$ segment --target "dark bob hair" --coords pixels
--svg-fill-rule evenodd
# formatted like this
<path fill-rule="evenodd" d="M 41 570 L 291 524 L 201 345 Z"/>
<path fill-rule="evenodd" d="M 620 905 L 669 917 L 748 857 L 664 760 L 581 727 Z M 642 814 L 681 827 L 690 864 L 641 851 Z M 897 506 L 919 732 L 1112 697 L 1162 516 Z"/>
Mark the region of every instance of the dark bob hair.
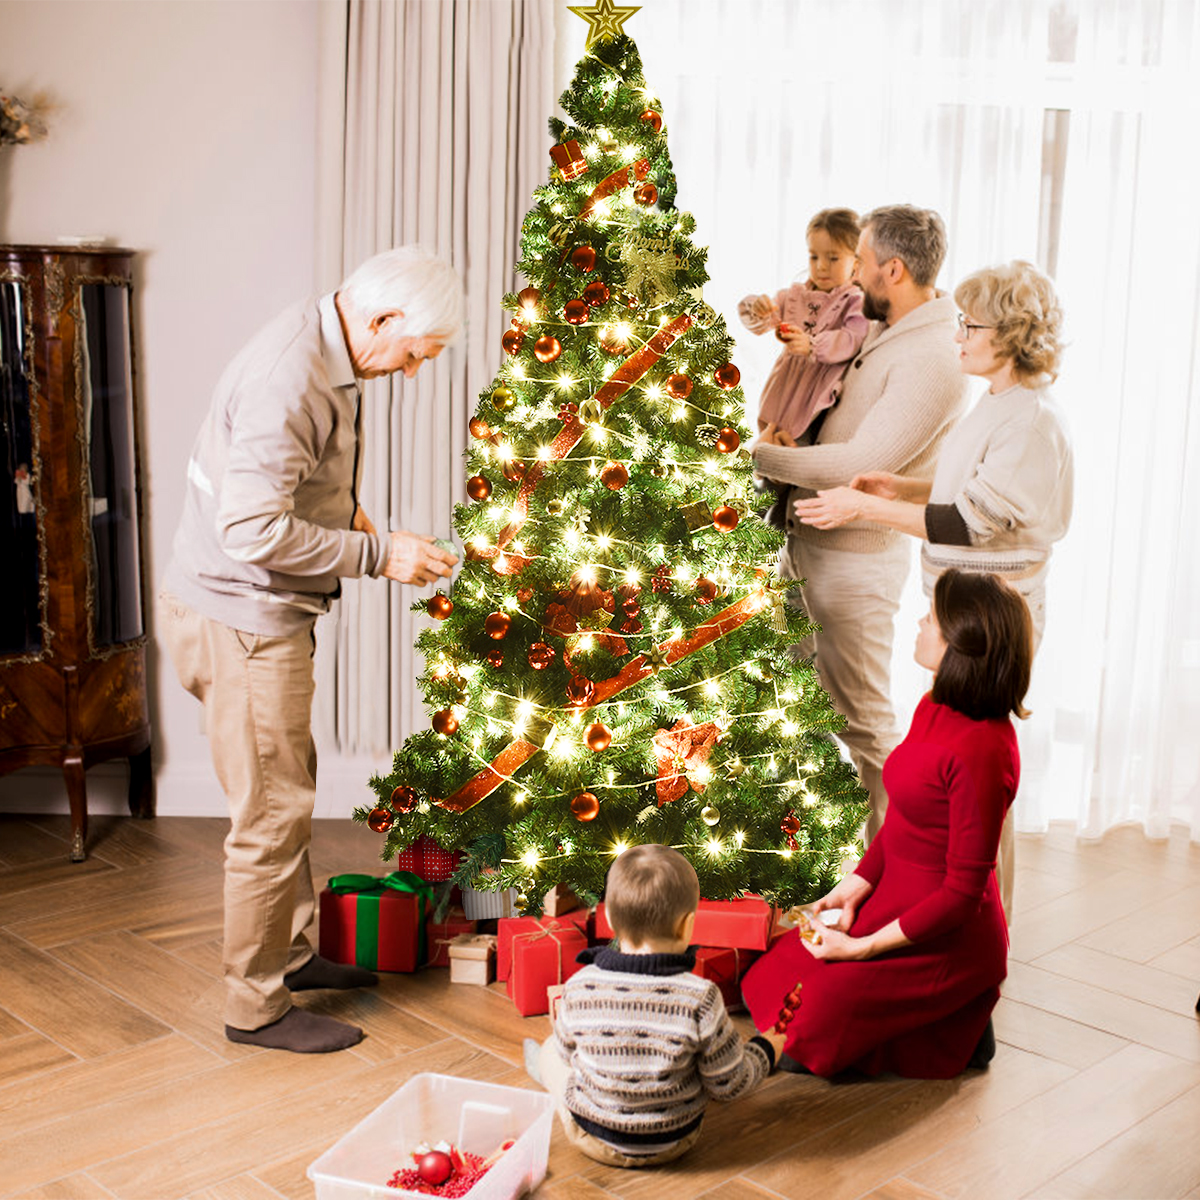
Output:
<path fill-rule="evenodd" d="M 997 576 L 950 569 L 936 580 L 933 609 L 946 649 L 932 684 L 932 699 L 976 720 L 1007 718 L 1010 713 L 1022 718 L 1029 715 L 1022 703 L 1029 685 L 1033 653 L 1032 619 L 1023 597 L 1009 584 Z"/>

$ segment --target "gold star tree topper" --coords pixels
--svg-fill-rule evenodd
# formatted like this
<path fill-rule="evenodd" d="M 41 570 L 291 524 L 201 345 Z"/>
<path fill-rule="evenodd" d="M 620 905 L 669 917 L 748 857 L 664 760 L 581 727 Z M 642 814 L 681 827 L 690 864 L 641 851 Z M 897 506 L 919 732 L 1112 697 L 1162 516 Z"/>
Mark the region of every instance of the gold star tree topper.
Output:
<path fill-rule="evenodd" d="M 639 10 L 641 6 L 621 5 L 614 4 L 613 0 L 596 0 L 591 6 L 567 6 L 570 11 L 588 22 L 589 27 L 585 50 L 590 50 L 595 43 L 611 41 L 624 33 L 622 24 Z"/>

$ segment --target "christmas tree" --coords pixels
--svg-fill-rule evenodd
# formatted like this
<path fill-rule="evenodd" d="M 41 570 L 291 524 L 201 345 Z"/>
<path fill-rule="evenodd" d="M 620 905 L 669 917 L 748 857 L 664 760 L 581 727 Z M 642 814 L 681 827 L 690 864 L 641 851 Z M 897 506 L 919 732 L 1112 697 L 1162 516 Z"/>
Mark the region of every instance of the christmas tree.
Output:
<path fill-rule="evenodd" d="M 810 630 L 773 572 L 780 536 L 749 511 L 755 498 L 739 380 L 725 323 L 702 298 L 706 251 L 691 240 L 695 219 L 675 208 L 676 185 L 660 106 L 646 84 L 636 46 L 625 34 L 605 37 L 593 24 L 589 47 L 561 104 L 570 121 L 551 119 L 553 169 L 523 223 L 520 271 L 530 285 L 503 300 L 515 316 L 503 339 L 502 364 L 470 423 L 467 494 L 454 516 L 466 560 L 449 596 L 438 593 L 424 605 L 437 624 L 418 638 L 426 666 L 420 681 L 433 726 L 406 739 L 388 776 L 370 780 L 378 803 L 354 814 L 386 837 L 385 860 L 422 834 L 467 853 L 457 879 L 485 889 L 516 886 L 534 913 L 547 889 L 562 881 L 587 900 L 600 896 L 612 857 L 635 843 L 675 845 L 695 865 L 704 895 L 717 900 L 754 890 L 779 903 L 803 903 L 829 889 L 855 850 L 865 796 L 829 734 L 842 724 L 809 663 L 792 661 L 787 648 Z"/>

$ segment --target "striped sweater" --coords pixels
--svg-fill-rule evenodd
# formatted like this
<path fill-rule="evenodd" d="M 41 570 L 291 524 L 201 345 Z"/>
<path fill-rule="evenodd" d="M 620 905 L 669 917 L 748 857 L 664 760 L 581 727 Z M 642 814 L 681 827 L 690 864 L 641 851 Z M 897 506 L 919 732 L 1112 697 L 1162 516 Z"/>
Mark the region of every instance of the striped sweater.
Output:
<path fill-rule="evenodd" d="M 627 954 L 605 947 L 582 952 L 578 960 L 588 964 L 566 982 L 553 1028 L 557 1049 L 571 1070 L 563 1100 L 581 1128 L 621 1149 L 651 1151 L 678 1141 L 701 1123 L 707 1099 L 732 1100 L 751 1092 L 774 1067 L 774 1051 L 765 1039 L 756 1037 L 744 1043 L 729 1018 L 716 985 L 691 973 L 695 954 Z"/>

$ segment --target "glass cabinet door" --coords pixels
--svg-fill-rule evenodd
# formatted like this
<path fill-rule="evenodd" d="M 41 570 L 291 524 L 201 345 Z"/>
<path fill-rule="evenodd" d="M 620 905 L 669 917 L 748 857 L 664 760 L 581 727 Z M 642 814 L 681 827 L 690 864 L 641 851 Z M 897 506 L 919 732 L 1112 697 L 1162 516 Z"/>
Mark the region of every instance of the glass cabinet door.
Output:
<path fill-rule="evenodd" d="M 115 282 L 80 283 L 79 327 L 76 331 L 82 425 L 88 452 L 90 521 L 93 551 L 93 645 L 98 649 L 137 639 L 144 633 L 140 581 L 140 551 L 137 510 L 129 298 L 129 288 Z"/>
<path fill-rule="evenodd" d="M 12 280 L 0 280 L 0 559 L 9 582 L 0 587 L 0 655 L 39 653 L 44 643 L 40 607 L 41 584 L 38 545 L 35 462 L 31 402 L 31 352 L 28 343 L 29 299 L 22 283 Z"/>

